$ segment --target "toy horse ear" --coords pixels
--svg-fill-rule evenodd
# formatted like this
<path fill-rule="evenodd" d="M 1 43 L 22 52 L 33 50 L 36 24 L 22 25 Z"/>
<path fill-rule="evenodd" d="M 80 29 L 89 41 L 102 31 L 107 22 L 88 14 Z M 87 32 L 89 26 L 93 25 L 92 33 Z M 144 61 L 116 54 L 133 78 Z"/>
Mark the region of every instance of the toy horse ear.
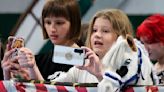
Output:
<path fill-rule="evenodd" d="M 126 35 L 126 39 L 128 44 L 132 50 L 136 52 L 137 50 L 137 49 L 132 36 L 130 35 Z"/>

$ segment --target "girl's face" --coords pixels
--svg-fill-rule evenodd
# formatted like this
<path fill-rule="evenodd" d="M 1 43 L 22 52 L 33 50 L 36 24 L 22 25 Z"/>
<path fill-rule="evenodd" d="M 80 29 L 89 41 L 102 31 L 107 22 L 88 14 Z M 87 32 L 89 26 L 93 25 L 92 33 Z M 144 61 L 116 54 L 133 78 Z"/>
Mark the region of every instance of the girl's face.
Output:
<path fill-rule="evenodd" d="M 70 24 L 70 20 L 69 22 L 66 18 L 62 17 L 47 17 L 45 18 L 44 19 L 44 26 L 48 35 L 50 39 L 53 44 L 61 45 L 65 45 L 68 40 L 67 37 L 68 32 L 69 34 Z"/>
<path fill-rule="evenodd" d="M 151 60 L 159 60 L 163 58 L 164 56 L 164 51 L 163 53 L 164 49 L 164 45 L 161 43 L 160 42 L 152 43 L 147 41 L 149 40 L 144 37 L 141 37 L 140 39 L 141 41 L 144 45 L 147 51 L 148 51 L 149 57 Z"/>
<path fill-rule="evenodd" d="M 92 32 L 93 30 L 91 37 L 91 45 L 93 50 L 100 58 L 101 60 L 105 54 L 111 47 L 115 41 L 116 41 L 117 37 L 116 33 L 113 32 L 113 29 L 111 24 L 109 20 L 104 18 L 105 17 L 100 17 L 96 19 L 94 25 L 93 23 L 93 28 Z"/>

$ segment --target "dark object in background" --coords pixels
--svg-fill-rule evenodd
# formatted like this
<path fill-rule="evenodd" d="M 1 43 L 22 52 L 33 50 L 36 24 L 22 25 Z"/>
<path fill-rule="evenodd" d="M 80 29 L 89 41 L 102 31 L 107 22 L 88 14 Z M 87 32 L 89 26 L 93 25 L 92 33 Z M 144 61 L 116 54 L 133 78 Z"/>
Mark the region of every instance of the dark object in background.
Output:
<path fill-rule="evenodd" d="M 2 60 L 4 55 L 4 51 L 3 46 L 1 39 L 0 40 L 0 63 Z M 3 80 L 3 72 L 1 66 L 0 67 L 0 80 Z"/>

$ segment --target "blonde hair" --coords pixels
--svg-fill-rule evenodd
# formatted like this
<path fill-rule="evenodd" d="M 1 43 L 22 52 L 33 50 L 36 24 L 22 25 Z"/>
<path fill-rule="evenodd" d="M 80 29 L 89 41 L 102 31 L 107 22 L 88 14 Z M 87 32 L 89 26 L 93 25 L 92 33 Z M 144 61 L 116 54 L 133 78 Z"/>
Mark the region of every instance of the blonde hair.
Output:
<path fill-rule="evenodd" d="M 118 36 L 121 35 L 122 35 L 125 39 L 127 34 L 132 35 L 133 29 L 129 19 L 128 20 L 128 16 L 122 11 L 118 9 L 104 9 L 106 10 L 102 10 L 96 13 L 93 17 L 90 23 L 87 37 L 86 45 L 91 48 L 91 43 L 90 39 L 93 31 L 91 30 L 93 30 L 93 26 L 95 22 L 96 19 L 100 17 L 104 17 L 104 18 L 109 20 L 112 26 L 113 30 L 113 32 L 117 34 Z"/>

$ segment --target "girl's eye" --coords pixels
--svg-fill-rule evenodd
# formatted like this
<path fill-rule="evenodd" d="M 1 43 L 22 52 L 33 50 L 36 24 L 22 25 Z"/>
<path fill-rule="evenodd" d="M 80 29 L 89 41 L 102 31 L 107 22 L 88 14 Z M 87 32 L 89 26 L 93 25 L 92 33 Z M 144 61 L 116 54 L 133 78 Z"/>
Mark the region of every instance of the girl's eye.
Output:
<path fill-rule="evenodd" d="M 51 24 L 51 21 L 46 20 L 45 23 L 46 24 Z"/>
<path fill-rule="evenodd" d="M 93 28 L 92 32 L 96 32 L 98 30 L 94 29 Z"/>
<path fill-rule="evenodd" d="M 61 25 L 65 23 L 66 22 L 57 21 L 56 23 L 57 25 Z"/>
<path fill-rule="evenodd" d="M 103 32 L 107 33 L 111 31 L 108 30 L 103 30 Z"/>
<path fill-rule="evenodd" d="M 107 33 L 108 31 L 107 30 L 103 30 L 103 32 Z"/>

